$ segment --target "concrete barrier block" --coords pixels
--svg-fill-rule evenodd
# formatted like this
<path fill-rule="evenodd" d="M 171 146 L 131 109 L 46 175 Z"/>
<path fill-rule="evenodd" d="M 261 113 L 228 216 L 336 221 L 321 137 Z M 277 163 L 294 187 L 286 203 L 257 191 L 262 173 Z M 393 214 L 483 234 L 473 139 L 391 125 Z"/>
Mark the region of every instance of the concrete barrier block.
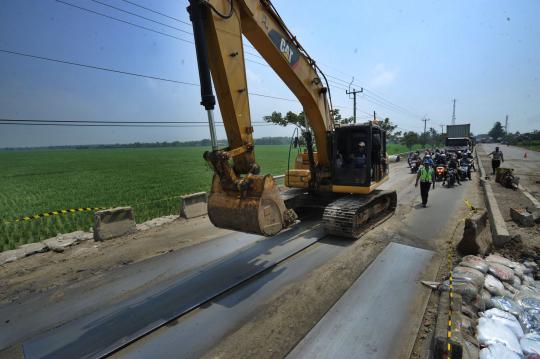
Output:
<path fill-rule="evenodd" d="M 96 212 L 94 218 L 94 240 L 101 241 L 128 234 L 136 231 L 136 225 L 134 219 L 132 207 L 116 207 L 118 208 L 109 209 Z"/>
<path fill-rule="evenodd" d="M 208 214 L 207 205 L 207 196 L 206 192 L 199 192 L 197 193 L 181 196 L 181 216 L 187 219 L 197 217 Z"/>
<path fill-rule="evenodd" d="M 488 216 L 486 209 L 481 209 L 475 214 L 465 220 L 464 232 L 462 238 L 457 247 L 459 252 L 463 254 L 477 254 L 486 255 L 491 251 L 492 241 L 490 234 L 487 228 Z"/>
<path fill-rule="evenodd" d="M 488 181 L 481 181 L 485 193 L 488 212 L 491 228 L 493 245 L 496 247 L 502 247 L 512 239 L 507 229 L 506 224 L 503 218 L 493 192 L 491 185 Z"/>

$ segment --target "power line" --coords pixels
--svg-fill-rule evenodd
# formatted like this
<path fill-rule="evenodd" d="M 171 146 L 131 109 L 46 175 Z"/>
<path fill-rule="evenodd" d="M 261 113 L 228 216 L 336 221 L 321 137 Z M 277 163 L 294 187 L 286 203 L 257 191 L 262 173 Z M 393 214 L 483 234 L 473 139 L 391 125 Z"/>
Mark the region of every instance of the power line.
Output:
<path fill-rule="evenodd" d="M 201 86 L 196 83 L 175 80 L 148 75 L 146 75 L 113 69 L 97 66 L 77 63 L 70 61 L 54 59 L 46 57 L 28 54 L 1 49 L 0 48 L 0 52 L 37 59 L 65 64 L 98 70 L 116 73 L 144 78 L 147 78 L 167 82 L 185 85 L 196 86 Z M 268 98 L 276 99 L 293 102 L 298 102 L 298 100 L 294 99 L 280 97 L 250 92 L 247 93 L 250 95 Z"/>
<path fill-rule="evenodd" d="M 195 42 L 181 38 L 156 30 L 120 19 L 86 8 L 67 2 L 60 0 L 54 0 L 59 3 L 101 16 L 130 25 L 149 31 L 182 41 L 188 43 L 193 44 Z M 171 26 L 139 15 L 101 2 L 97 0 L 90 0 L 92 1 L 141 18 L 166 26 L 171 27 Z M 399 108 L 412 114 L 415 118 L 417 115 L 401 106 L 397 105 L 374 92 L 373 90 L 364 89 L 372 93 L 383 101 L 388 103 L 392 106 Z M 168 17 L 167 15 L 161 13 L 126 0 L 121 0 L 123 1 L 155 13 Z M 269 67 L 267 63 L 262 63 L 249 59 L 244 60 L 263 66 Z M 327 75 L 330 77 L 345 83 L 347 83 L 346 81 L 335 76 Z M 193 33 L 173 27 L 175 29 L 191 35 Z M 334 82 L 334 86 L 340 89 L 347 90 L 343 87 L 338 86 L 338 83 Z M 246 52 L 251 55 L 263 59 L 262 57 L 254 53 Z M 171 18 L 188 25 L 190 24 L 175 18 Z M 252 48 L 254 47 L 247 44 L 245 45 Z"/>
<path fill-rule="evenodd" d="M 384 103 L 388 106 L 392 107 L 400 111 L 406 112 L 410 114 L 414 117 L 419 117 L 419 115 L 412 111 L 402 106 L 396 104 L 389 100 L 388 100 L 381 96 L 376 94 L 373 90 L 367 89 L 365 89 L 367 93 L 366 92 L 366 96 L 370 96 L 372 98 Z"/>
<path fill-rule="evenodd" d="M 93 2 L 116 10 L 122 12 L 132 15 L 157 24 L 182 32 L 187 34 L 192 35 L 192 33 L 188 31 L 169 25 L 149 18 L 143 16 L 123 9 L 114 6 L 106 3 L 104 3 L 98 0 L 89 0 Z"/>
<path fill-rule="evenodd" d="M 124 20 L 104 14 L 90 9 L 86 8 L 70 3 L 60 0 L 54 0 L 57 2 L 69 6 L 88 12 L 107 18 L 120 22 L 139 28 L 165 36 L 189 43 L 194 43 L 192 42 L 178 37 L 173 35 L 169 34 L 156 30 L 140 25 Z"/>
<path fill-rule="evenodd" d="M 94 123 L 127 124 L 207 124 L 207 121 L 116 121 L 94 120 L 36 120 L 18 119 L 14 119 L 0 118 L 0 121 L 7 122 L 20 122 L 24 123 L 28 122 L 49 123 Z M 270 122 L 264 121 L 251 121 L 251 123 L 266 124 Z M 218 123 L 224 123 L 222 122 L 215 122 Z"/>
<path fill-rule="evenodd" d="M 209 125 L 155 125 L 133 124 L 75 124 L 71 123 L 67 124 L 61 123 L 28 123 L 6 122 L 2 122 L 0 119 L 0 125 L 28 126 L 44 126 L 67 127 L 122 127 L 145 128 L 207 128 Z M 274 126 L 274 124 L 267 123 L 269 124 L 254 124 L 253 126 L 257 127 L 266 126 Z M 223 123 L 216 123 L 219 125 L 223 125 Z"/>
<path fill-rule="evenodd" d="M 145 75 L 136 73 L 113 69 L 97 66 L 85 64 L 78 63 L 70 61 L 56 59 L 35 55 L 0 49 L 0 52 L 37 59 L 76 66 L 98 70 L 116 73 L 133 76 L 152 79 L 162 81 L 180 84 L 194 86 L 200 86 L 197 83 L 187 82 L 175 80 L 148 75 Z"/>
<path fill-rule="evenodd" d="M 365 99 L 373 104 L 380 106 L 393 113 L 397 114 L 401 114 L 407 116 L 416 118 L 418 116 L 415 116 L 398 108 L 396 108 L 392 107 L 377 99 L 367 94 L 363 94 Z"/>
<path fill-rule="evenodd" d="M 131 1 L 125 0 L 120 0 L 124 2 L 143 9 L 151 12 L 165 17 L 179 22 L 187 25 L 191 27 L 191 24 L 187 22 L 174 17 L 170 16 L 147 7 L 142 6 Z"/>

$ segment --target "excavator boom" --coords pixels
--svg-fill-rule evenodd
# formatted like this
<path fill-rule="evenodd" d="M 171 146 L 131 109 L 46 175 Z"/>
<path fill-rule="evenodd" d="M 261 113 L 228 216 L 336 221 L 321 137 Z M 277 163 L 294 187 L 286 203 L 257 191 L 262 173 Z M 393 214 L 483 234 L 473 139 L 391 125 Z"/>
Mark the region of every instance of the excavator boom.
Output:
<path fill-rule="evenodd" d="M 269 235 L 276 233 L 293 222 L 296 217 L 293 211 L 287 209 L 271 176 L 260 176 L 253 144 L 253 127 L 251 123 L 244 54 L 243 35 L 248 39 L 301 102 L 315 136 L 318 153 L 318 165 L 330 167 L 330 157 L 326 134 L 332 127 L 329 104 L 326 97 L 327 87 L 323 86 L 315 64 L 288 30 L 270 2 L 258 0 L 191 0 L 188 8 L 193 25 L 201 86 L 202 104 L 208 112 L 213 147 L 211 152 L 205 153 L 204 157 L 215 171 L 209 202 L 209 217 L 216 226 Z M 218 150 L 212 112 L 215 104 L 211 80 L 214 85 L 229 144 L 227 149 Z"/>

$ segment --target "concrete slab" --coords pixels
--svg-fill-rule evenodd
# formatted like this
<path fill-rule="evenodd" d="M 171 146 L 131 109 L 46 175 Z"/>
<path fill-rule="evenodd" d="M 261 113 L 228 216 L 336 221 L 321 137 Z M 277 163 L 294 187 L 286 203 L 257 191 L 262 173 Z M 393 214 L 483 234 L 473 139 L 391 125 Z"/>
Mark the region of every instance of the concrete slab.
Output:
<path fill-rule="evenodd" d="M 19 249 L 23 251 L 26 257 L 37 253 L 41 253 L 47 251 L 48 249 L 46 245 L 42 242 L 38 242 L 34 243 L 31 243 L 20 246 Z"/>
<path fill-rule="evenodd" d="M 435 252 L 394 243 L 390 243 L 360 277 L 332 308 L 293 350 L 287 358 L 388 358 L 409 357 L 412 344 L 410 340 L 415 337 L 412 333 L 417 331 L 423 312 L 418 311 L 423 299 L 427 300 L 431 290 L 424 288 L 419 281 L 436 275 L 436 267 L 429 266 L 434 262 Z"/>
<path fill-rule="evenodd" d="M 273 237 L 260 241 L 238 252 L 233 253 L 177 278 L 173 283 L 167 283 L 146 291 L 142 294 L 90 314 L 32 338 L 23 343 L 25 358 L 55 358 L 100 357 L 108 355 L 134 339 L 150 332 L 220 294 L 266 270 L 281 261 L 312 245 L 324 236 L 324 232 L 318 225 L 306 224 L 309 229 L 303 229 L 302 225 L 295 226 Z"/>
<path fill-rule="evenodd" d="M 15 261 L 20 258 L 22 258 L 26 255 L 24 255 L 24 251 L 13 249 L 15 250 L 11 250 L 5 251 L 0 253 L 0 265 L 2 265 Z"/>

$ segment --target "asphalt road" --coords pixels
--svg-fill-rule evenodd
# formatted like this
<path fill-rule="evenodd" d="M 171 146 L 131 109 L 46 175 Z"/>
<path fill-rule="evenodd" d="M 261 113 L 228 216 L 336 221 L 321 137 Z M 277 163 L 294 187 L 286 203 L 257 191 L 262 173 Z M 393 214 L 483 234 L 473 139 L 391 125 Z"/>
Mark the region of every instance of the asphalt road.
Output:
<path fill-rule="evenodd" d="M 153 354 L 163 357 L 175 356 L 185 358 L 197 358 L 215 346 L 220 340 L 235 329 L 257 311 L 271 295 L 292 282 L 300 280 L 311 271 L 345 249 L 341 246 L 337 246 L 330 241 L 325 241 L 306 252 L 276 267 L 272 271 L 212 303 L 208 306 L 176 321 L 171 325 L 163 327 L 114 355 L 119 358 L 146 358 Z M 438 183 L 431 196 L 428 208 L 421 207 L 417 188 L 414 187 L 414 176 L 403 162 L 392 165 L 392 177 L 382 188 L 398 190 L 398 200 L 400 208 L 389 227 L 397 229 L 389 231 L 382 240 L 411 246 L 435 250 L 441 248 L 454 227 L 455 219 L 466 213 L 459 213 L 465 207 L 462 200 L 476 183 L 464 182 L 462 186 L 451 188 L 443 188 Z M 390 348 L 406 352 L 411 350 L 430 291 L 417 283 L 422 273 L 422 279 L 434 279 L 439 264 L 432 261 L 432 255 L 426 255 L 425 261 L 415 262 L 414 276 L 402 282 L 403 295 L 398 299 L 399 305 L 392 308 L 377 305 L 368 307 L 370 313 L 359 326 L 369 327 L 368 332 L 378 334 L 374 336 L 366 335 L 356 342 L 357 348 L 369 348 L 372 358 L 386 358 Z M 379 270 L 368 279 L 379 282 L 378 297 L 387 299 L 386 304 L 394 306 L 396 282 L 384 279 Z M 387 261 L 385 269 L 386 275 L 395 274 L 394 261 Z M 329 357 L 336 357 L 337 353 L 329 353 Z M 392 317 L 392 313 L 403 313 Z M 396 333 L 401 340 L 396 341 Z M 384 317 L 388 320 L 377 320 Z"/>
<path fill-rule="evenodd" d="M 243 281 L 252 273 L 263 270 L 275 261 L 283 259 L 305 247 L 310 249 L 288 259 L 264 274 L 217 298 L 208 305 L 194 311 L 125 348 L 115 355 L 130 357 L 148 357 L 150 353 L 159 353 L 163 356 L 197 357 L 213 347 L 237 326 L 246 321 L 270 296 L 292 282 L 299 281 L 311 271 L 346 249 L 342 241 L 336 243 L 332 238 L 313 244 L 326 236 L 313 223 L 305 222 L 278 236 L 264 239 L 258 236 L 236 233 L 189 248 L 130 265 L 99 280 L 87 281 L 65 289 L 66 296 L 57 303 L 43 308 L 39 297 L 15 306 L 0 308 L 2 318 L 8 316 L 18 323 L 13 331 L 3 330 L 0 322 L 0 348 L 15 343 L 22 343 L 27 357 L 68 357 L 95 356 L 117 347 L 131 337 L 144 333 L 172 317 L 190 309 L 195 302 L 205 299 L 210 292 L 218 294 L 232 285 Z M 463 198 L 477 191 L 476 183 L 471 182 L 449 189 L 438 186 L 431 193 L 427 208 L 421 208 L 418 190 L 413 186 L 414 178 L 404 162 L 391 165 L 391 178 L 382 188 L 398 190 L 398 208 L 395 216 L 380 227 L 389 229 L 382 240 L 436 251 L 442 248 L 455 223 L 464 213 Z M 410 348 L 430 291 L 419 289 L 410 293 L 420 305 L 412 309 L 408 321 L 394 321 L 391 326 L 380 330 L 408 332 L 408 341 L 404 346 Z M 390 345 L 391 337 L 388 342 L 362 343 L 358 345 Z"/>

